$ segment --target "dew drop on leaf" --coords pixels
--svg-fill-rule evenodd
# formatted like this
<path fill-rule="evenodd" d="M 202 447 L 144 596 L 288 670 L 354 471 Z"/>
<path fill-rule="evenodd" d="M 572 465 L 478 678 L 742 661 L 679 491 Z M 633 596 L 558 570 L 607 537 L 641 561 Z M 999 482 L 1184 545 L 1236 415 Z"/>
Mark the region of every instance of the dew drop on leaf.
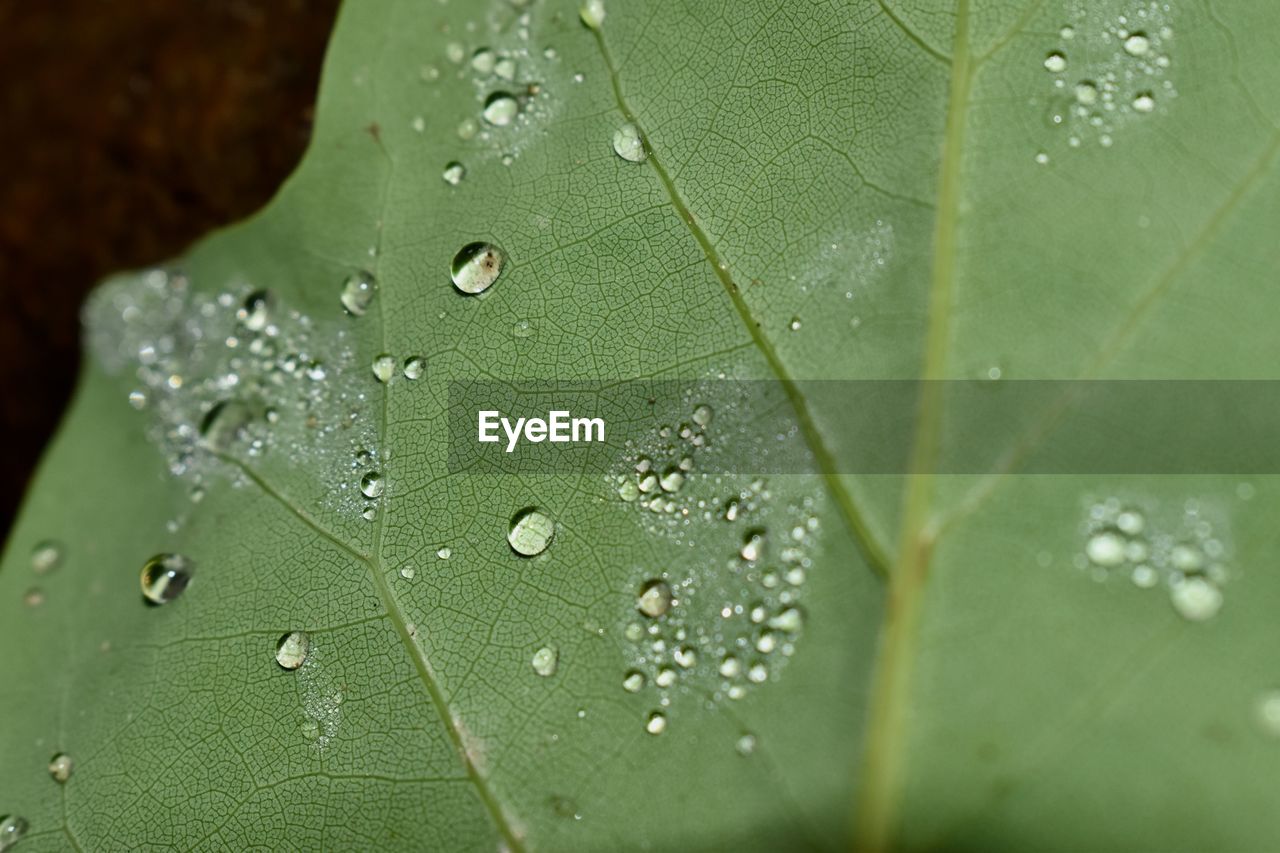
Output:
<path fill-rule="evenodd" d="M 1222 592 L 1210 581 L 1201 577 L 1191 577 L 1174 581 L 1170 591 L 1170 599 L 1176 611 L 1185 619 L 1196 622 L 1208 620 L 1218 613 L 1223 602 Z"/>
<path fill-rule="evenodd" d="M 36 544 L 31 553 L 31 567 L 38 574 L 44 574 L 58 567 L 63 559 L 63 547 L 60 543 L 50 540 L 46 540 Z"/>
<path fill-rule="evenodd" d="M 757 743 L 757 739 L 755 735 L 746 733 L 739 737 L 735 744 L 735 750 L 744 757 L 753 754 L 756 748 Z"/>
<path fill-rule="evenodd" d="M 673 596 L 671 588 L 664 580 L 652 579 L 642 585 L 637 602 L 637 608 L 642 614 L 651 618 L 657 618 L 667 613 L 672 604 Z"/>
<path fill-rule="evenodd" d="M 1139 32 L 1135 32 L 1127 37 L 1124 42 L 1124 48 L 1125 52 L 1132 56 L 1137 57 L 1144 56 L 1150 51 L 1150 39 L 1145 33 Z"/>
<path fill-rule="evenodd" d="M 1142 113 L 1150 113 L 1154 111 L 1156 104 L 1153 93 L 1146 91 L 1138 94 L 1133 98 L 1132 106 L 1135 111 Z"/>
<path fill-rule="evenodd" d="M 1055 51 L 1048 54 L 1044 62 L 1044 67 L 1052 73 L 1060 73 L 1066 70 L 1067 64 L 1066 56 L 1063 53 Z"/>
<path fill-rule="evenodd" d="M 50 776 L 58 783 L 65 783 L 71 776 L 73 769 L 73 762 L 70 756 L 63 753 L 57 753 L 50 761 L 48 768 Z"/>
<path fill-rule="evenodd" d="M 505 255 L 499 247 L 485 242 L 472 242 L 462 247 L 453 259 L 451 267 L 451 277 L 454 285 L 461 292 L 467 294 L 478 294 L 488 289 L 498 278 L 502 271 L 505 261 Z"/>
<path fill-rule="evenodd" d="M 25 834 L 28 828 L 27 821 L 18 815 L 7 815 L 0 818 L 0 853 L 3 853 L 13 847 Z"/>
<path fill-rule="evenodd" d="M 365 498 L 374 499 L 378 497 L 383 493 L 384 487 L 384 480 L 381 474 L 375 471 L 365 474 L 362 478 L 360 484 L 360 489 Z"/>
<path fill-rule="evenodd" d="M 615 153 L 624 160 L 635 163 L 639 163 L 647 160 L 647 153 L 638 128 L 632 123 L 627 123 L 616 129 L 612 137 L 612 146 Z"/>
<path fill-rule="evenodd" d="M 658 735 L 663 733 L 667 727 L 667 720 L 666 715 L 659 711 L 651 712 L 645 725 L 645 731 L 652 735 Z"/>
<path fill-rule="evenodd" d="M 413 380 L 417 380 L 425 373 L 426 363 L 425 359 L 419 356 L 409 357 L 404 363 L 403 368 L 403 373 L 406 379 Z"/>
<path fill-rule="evenodd" d="M 381 383 L 385 384 L 391 381 L 395 374 L 397 365 L 395 358 L 388 354 L 383 353 L 374 358 L 371 367 L 373 373 L 376 379 Z"/>
<path fill-rule="evenodd" d="M 253 412 L 249 405 L 238 400 L 225 400 L 217 403 L 206 413 L 199 425 L 200 434 L 206 445 L 217 450 L 226 450 L 244 434 L 253 419 Z"/>
<path fill-rule="evenodd" d="M 511 94 L 504 92 L 495 92 L 487 98 L 481 115 L 487 123 L 496 127 L 505 127 L 511 124 L 517 116 L 519 111 L 519 105 L 516 99 Z"/>
<path fill-rule="evenodd" d="M 631 670 L 624 676 L 623 683 L 624 690 L 629 693 L 638 693 L 644 686 L 646 682 L 645 676 L 640 672 L 636 670 Z"/>
<path fill-rule="evenodd" d="M 466 173 L 465 166 L 460 162 L 456 161 L 452 161 L 446 164 L 442 173 L 442 179 L 448 184 L 452 186 L 458 186 L 464 180 Z"/>
<path fill-rule="evenodd" d="M 1256 713 L 1258 722 L 1264 733 L 1272 737 L 1280 737 L 1280 689 L 1272 689 L 1267 691 L 1258 699 Z"/>
<path fill-rule="evenodd" d="M 295 670 L 302 666 L 307 656 L 310 646 L 310 638 L 305 632 L 295 631 L 282 636 L 277 640 L 275 655 L 276 661 L 281 668 L 291 671 Z"/>
<path fill-rule="evenodd" d="M 157 605 L 165 604 L 172 601 L 182 594 L 189 584 L 195 567 L 193 562 L 182 555 L 167 553 L 155 555 L 146 562 L 142 568 L 140 576 L 141 591 L 147 600 Z"/>
<path fill-rule="evenodd" d="M 557 671 L 559 654 L 556 649 L 543 646 L 534 653 L 531 664 L 534 672 L 541 677 L 550 677 Z"/>
<path fill-rule="evenodd" d="M 553 519 L 543 511 L 535 507 L 529 507 L 519 511 L 511 520 L 508 533 L 508 541 L 511 547 L 516 553 L 526 557 L 536 556 L 546 550 L 554 536 L 555 526 Z"/>
<path fill-rule="evenodd" d="M 248 330 L 256 332 L 264 330 L 268 325 L 270 318 L 271 297 L 267 291 L 259 290 L 253 292 L 247 296 L 236 315 L 238 321 Z"/>
<path fill-rule="evenodd" d="M 579 16 L 584 25 L 593 30 L 598 30 L 602 25 L 605 15 L 605 9 L 603 0 L 586 0 L 581 5 L 579 9 Z"/>
<path fill-rule="evenodd" d="M 353 316 L 363 316 L 372 302 L 376 291 L 376 280 L 370 272 L 360 271 L 350 275 L 344 282 L 340 296 L 340 301 L 344 309 Z"/>

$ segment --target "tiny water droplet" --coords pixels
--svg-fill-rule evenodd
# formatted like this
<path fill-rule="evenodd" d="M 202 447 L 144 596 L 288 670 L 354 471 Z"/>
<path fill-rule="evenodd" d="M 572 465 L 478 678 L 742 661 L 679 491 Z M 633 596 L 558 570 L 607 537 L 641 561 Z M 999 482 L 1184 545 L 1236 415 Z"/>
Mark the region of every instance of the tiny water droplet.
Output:
<path fill-rule="evenodd" d="M 444 181 L 452 186 L 459 186 L 466 174 L 465 166 L 460 162 L 456 161 L 452 161 L 446 164 L 442 173 L 442 177 Z"/>
<path fill-rule="evenodd" d="M 743 756 L 748 756 L 755 752 L 757 744 L 757 739 L 755 735 L 747 733 L 739 737 L 735 744 L 735 748 L 738 753 Z"/>
<path fill-rule="evenodd" d="M 284 635 L 279 638 L 276 645 L 275 659 L 279 666 L 286 670 L 297 670 L 304 662 L 308 654 L 310 643 L 309 637 L 305 632 L 295 631 Z"/>
<path fill-rule="evenodd" d="M 664 732 L 667 726 L 667 718 L 661 711 L 653 711 L 649 716 L 644 729 L 651 735 L 658 735 Z"/>
<path fill-rule="evenodd" d="M 532 658 L 532 667 L 536 674 L 542 677 L 549 677 L 556 672 L 558 665 L 558 651 L 550 647 L 542 647 L 536 651 Z"/>
<path fill-rule="evenodd" d="M 790 607 L 783 610 L 776 616 L 768 620 L 769 627 L 788 633 L 796 633 L 801 629 L 803 622 L 803 616 L 800 610 L 794 607 Z"/>
<path fill-rule="evenodd" d="M 726 678 L 734 678 L 741 674 L 742 669 L 740 660 L 732 654 L 728 654 L 723 657 L 718 668 L 720 675 Z"/>
<path fill-rule="evenodd" d="M 488 289 L 498 278 L 502 271 L 505 261 L 505 254 L 498 246 L 485 242 L 472 242 L 461 248 L 453 259 L 451 267 L 451 278 L 456 288 L 461 292 L 467 294 L 478 294 Z"/>
<path fill-rule="evenodd" d="M 424 358 L 417 356 L 406 359 L 403 365 L 403 374 L 407 380 L 418 380 L 425 372 L 426 366 L 426 362 Z"/>
<path fill-rule="evenodd" d="M 436 553 L 437 557 L 442 560 L 449 560 L 452 554 L 451 548 L 447 546 L 441 546 Z"/>
<path fill-rule="evenodd" d="M 380 496 L 384 490 L 384 481 L 382 475 L 378 472 L 374 471 L 365 474 L 360 481 L 360 489 L 363 495 L 367 498 L 374 499 Z"/>
<path fill-rule="evenodd" d="M 505 127 L 510 125 L 518 115 L 519 109 L 518 101 L 511 95 L 505 92 L 495 92 L 487 98 L 481 115 L 487 123 L 496 127 Z"/>
<path fill-rule="evenodd" d="M 1137 94 L 1134 98 L 1132 104 L 1134 110 L 1141 113 L 1150 113 L 1154 111 L 1156 103 L 1153 93 L 1145 91 Z"/>
<path fill-rule="evenodd" d="M 160 605 L 172 601 L 181 595 L 190 582 L 195 567 L 193 562 L 182 555 L 165 553 L 155 555 L 146 562 L 142 568 L 140 576 L 141 590 L 146 599 L 155 604 Z"/>
<path fill-rule="evenodd" d="M 647 160 L 647 152 L 638 128 L 632 123 L 627 123 L 616 129 L 612 137 L 612 146 L 615 153 L 624 160 L 635 163 L 639 163 Z"/>
<path fill-rule="evenodd" d="M 371 367 L 373 373 L 376 379 L 381 383 L 385 384 L 391 381 L 395 374 L 397 365 L 394 357 L 384 352 L 373 359 Z"/>
<path fill-rule="evenodd" d="M 494 74 L 501 79 L 510 82 L 514 80 L 516 72 L 516 62 L 510 57 L 502 57 L 495 63 L 494 70 Z"/>
<path fill-rule="evenodd" d="M 1040 152 L 1035 155 L 1035 162 L 1040 165 L 1047 165 L 1050 161 L 1049 155 L 1044 152 Z"/>
<path fill-rule="evenodd" d="M 0 818 L 0 853 L 8 850 L 24 836 L 28 828 L 26 820 L 16 815 L 7 815 Z"/>
<path fill-rule="evenodd" d="M 1086 80 L 1076 84 L 1074 91 L 1077 102 L 1082 105 L 1090 106 L 1096 103 L 1099 97 L 1099 90 L 1094 82 Z"/>
<path fill-rule="evenodd" d="M 374 297 L 376 290 L 376 280 L 370 272 L 360 271 L 351 274 L 344 282 L 340 297 L 340 301 L 344 309 L 353 316 L 361 316 L 365 314 Z"/>
<path fill-rule="evenodd" d="M 206 445 L 217 450 L 225 450 L 242 437 L 252 421 L 254 416 L 250 406 L 238 400 L 225 400 L 215 404 L 205 415 L 200 423 L 200 434 Z"/>
<path fill-rule="evenodd" d="M 603 0 L 586 0 L 581 5 L 579 9 L 579 17 L 584 25 L 593 30 L 599 30 L 605 17 L 605 9 Z"/>
<path fill-rule="evenodd" d="M 763 530 L 758 529 L 750 531 L 745 535 L 743 544 L 740 550 L 740 555 L 743 560 L 749 562 L 755 562 L 762 556 L 765 544 L 765 534 Z"/>
<path fill-rule="evenodd" d="M 493 50 L 483 47 L 476 50 L 471 59 L 471 68 L 481 74 L 489 74 L 493 72 L 496 61 L 496 55 Z"/>
<path fill-rule="evenodd" d="M 51 760 L 48 766 L 48 770 L 52 778 L 57 782 L 61 784 L 67 782 L 71 775 L 73 770 L 73 761 L 71 757 L 63 753 L 57 753 Z"/>
<path fill-rule="evenodd" d="M 412 580 L 416 574 L 416 569 L 412 566 L 405 565 L 398 571 L 401 577 L 407 580 Z"/>
<path fill-rule="evenodd" d="M 672 467 L 665 470 L 660 480 L 660 485 L 663 491 L 670 493 L 678 492 L 685 482 L 685 474 L 677 467 Z"/>
<path fill-rule="evenodd" d="M 526 319 L 516 321 L 513 325 L 513 335 L 518 338 L 527 338 L 532 336 L 536 330 L 533 324 Z"/>
<path fill-rule="evenodd" d="M 631 693 L 637 693 L 644 687 L 646 680 L 644 675 L 640 671 L 632 670 L 627 673 L 623 680 L 623 687 L 626 692 Z"/>
<path fill-rule="evenodd" d="M 236 313 L 237 320 L 250 331 L 262 331 L 269 324 L 271 296 L 266 290 L 257 290 L 248 295 Z"/>
<path fill-rule="evenodd" d="M 1064 54 L 1057 51 L 1055 51 L 1048 54 L 1044 62 L 1044 67 L 1052 73 L 1062 73 L 1067 67 L 1067 60 Z"/>
<path fill-rule="evenodd" d="M 1125 543 L 1121 537 L 1111 532 L 1102 532 L 1091 537 L 1086 544 L 1086 556 L 1096 565 L 1109 568 L 1117 566 L 1125 561 Z"/>
<path fill-rule="evenodd" d="M 667 613 L 672 604 L 673 596 L 671 588 L 664 580 L 652 579 L 642 585 L 637 602 L 637 609 L 643 614 L 651 618 L 657 618 Z"/>
<path fill-rule="evenodd" d="M 694 423 L 703 428 L 709 426 L 712 421 L 714 412 L 709 405 L 701 404 L 696 407 L 693 411 L 692 416 Z"/>
<path fill-rule="evenodd" d="M 518 554 L 528 557 L 536 556 L 546 550 L 554 537 L 555 527 L 553 519 L 543 511 L 535 507 L 529 507 L 519 511 L 511 520 L 507 538 L 512 549 Z"/>
<path fill-rule="evenodd" d="M 50 540 L 44 540 L 35 545 L 31 554 L 31 567 L 38 574 L 43 574 L 53 570 L 61 564 L 63 557 L 63 549 L 60 543 Z"/>
<path fill-rule="evenodd" d="M 682 646 L 673 653 L 673 659 L 676 664 L 682 668 L 687 669 L 695 667 L 697 659 L 697 652 L 692 646 Z"/>
<path fill-rule="evenodd" d="M 792 331 L 797 331 L 801 328 L 802 322 L 800 318 L 797 316 L 790 319 L 788 328 Z"/>

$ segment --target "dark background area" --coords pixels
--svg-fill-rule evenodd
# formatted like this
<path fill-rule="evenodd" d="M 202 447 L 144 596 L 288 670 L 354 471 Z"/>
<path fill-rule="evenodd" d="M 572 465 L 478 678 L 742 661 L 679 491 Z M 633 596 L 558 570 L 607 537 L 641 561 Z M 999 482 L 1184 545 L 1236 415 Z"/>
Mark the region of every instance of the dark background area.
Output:
<path fill-rule="evenodd" d="M 53 0 L 0 0 L 0 294 L 0 416 L 5 452 L 0 455 L 0 537 L 6 536 L 28 481 L 67 404 L 79 366 L 79 308 L 91 286 L 111 272 L 166 261 L 212 228 L 238 220 L 262 206 L 298 162 L 308 139 L 321 63 L 338 0 Z"/>

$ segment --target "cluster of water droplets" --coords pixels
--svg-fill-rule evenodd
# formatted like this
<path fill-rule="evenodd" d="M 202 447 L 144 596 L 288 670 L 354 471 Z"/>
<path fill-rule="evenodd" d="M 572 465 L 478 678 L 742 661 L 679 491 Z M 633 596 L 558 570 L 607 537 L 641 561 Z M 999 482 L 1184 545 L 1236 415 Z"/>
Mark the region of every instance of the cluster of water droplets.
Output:
<path fill-rule="evenodd" d="M 1205 621 L 1217 614 L 1223 603 L 1223 587 L 1230 580 L 1229 549 L 1222 524 L 1213 522 L 1199 500 L 1187 499 L 1173 524 L 1161 524 L 1159 511 L 1149 512 L 1136 503 L 1111 497 L 1089 503 L 1081 526 L 1084 542 L 1082 551 L 1076 558 L 1077 567 L 1090 571 L 1096 579 L 1104 581 L 1117 576 L 1125 577 L 1141 589 L 1163 589 L 1177 613 L 1189 621 Z"/>
<path fill-rule="evenodd" d="M 1174 63 L 1170 53 L 1174 37 L 1169 5 L 1151 0 L 1124 14 L 1100 22 L 1097 13 L 1080 5 L 1070 22 L 1061 28 L 1057 42 L 1043 57 L 1043 67 L 1049 76 L 1048 119 L 1051 126 L 1066 131 L 1068 148 L 1079 148 L 1088 145 L 1111 147 L 1119 130 L 1128 123 L 1152 114 L 1178 94 L 1169 73 Z M 1050 163 L 1051 155 L 1042 149 L 1035 157 L 1040 164 Z"/>
<path fill-rule="evenodd" d="M 127 401 L 148 416 L 147 435 L 164 455 L 171 474 L 190 479 L 192 502 L 202 499 L 206 483 L 215 472 L 227 473 L 234 484 L 244 482 L 232 460 L 244 463 L 278 448 L 294 460 L 305 460 L 313 469 L 340 471 L 351 446 L 372 441 L 374 426 L 364 414 L 367 409 L 366 385 L 356 379 L 351 333 L 339 324 L 323 328 L 306 315 L 283 304 L 272 291 L 247 285 L 212 294 L 194 289 L 184 275 L 154 269 L 138 276 L 115 279 L 94 293 L 84 310 L 89 348 L 99 364 L 111 374 L 128 373 L 134 384 Z M 335 307 L 354 317 L 362 317 L 376 296 L 376 283 L 371 275 L 360 271 L 342 280 Z"/>

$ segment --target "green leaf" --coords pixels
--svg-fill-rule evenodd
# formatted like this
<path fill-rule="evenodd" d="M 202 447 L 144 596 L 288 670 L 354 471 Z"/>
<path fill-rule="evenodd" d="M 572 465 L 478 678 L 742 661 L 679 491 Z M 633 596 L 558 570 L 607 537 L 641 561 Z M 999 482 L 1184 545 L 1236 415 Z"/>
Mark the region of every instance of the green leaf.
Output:
<path fill-rule="evenodd" d="M 1274 333 L 1280 78 L 1272 42 L 1280 9 L 1248 2 L 800 2 L 608 3 L 599 29 L 584 28 L 574 3 L 349 3 L 342 13 L 321 88 L 315 139 L 299 171 L 261 215 L 203 241 L 172 269 L 108 282 L 86 309 L 92 358 L 13 531 L 1 569 L 0 813 L 24 818 L 22 848 L 647 849 L 729 848 L 1266 849 L 1280 830 L 1266 796 L 1280 761 L 1259 704 L 1280 678 L 1273 654 L 1275 478 L 1029 474 L 1019 469 L 1027 451 L 1054 441 L 1054 407 L 1027 411 L 1029 428 L 993 430 L 988 443 L 1003 467 L 988 476 L 857 475 L 847 453 L 848 407 L 803 380 L 958 379 L 1274 379 L 1280 340 Z M 772 381 L 754 410 L 729 396 L 631 415 L 642 441 L 603 472 L 503 474 L 452 466 L 449 411 L 457 385 L 720 379 Z M 1088 565 L 1088 539 L 1124 509 L 1142 515 L 1161 583 L 1177 581 L 1169 546 L 1186 538 L 1214 562 L 1222 612 L 1194 622 L 1167 588 L 1143 589 L 1118 569 Z M 639 454 L 683 445 L 658 433 L 707 403 L 715 413 L 669 513 L 623 499 Z M 755 480 L 756 447 L 741 438 L 768 410 L 813 457 L 809 468 Z M 940 384 L 925 384 L 908 440 L 920 472 L 944 456 L 952 413 Z M 454 254 L 477 240 L 500 246 L 507 262 L 483 295 L 463 295 L 449 281 Z M 148 558 L 171 552 L 195 563 L 188 587 L 162 606 L 146 605 L 135 580 Z M 529 506 L 555 520 L 547 549 L 527 558 L 508 542 L 509 524 Z M 773 621 L 795 604 L 804 622 L 771 652 L 757 651 L 756 601 Z M 665 576 L 679 602 L 656 621 L 636 612 L 642 585 Z M 342 309 L 343 282 L 367 270 L 377 293 L 360 317 Z M 516 95 L 522 113 L 502 127 L 481 118 L 496 91 Z M 614 154 L 613 135 L 630 122 L 648 155 L 640 164 Z M 734 650 L 765 679 L 719 674 L 720 654 Z M 308 635 L 304 663 L 279 655 L 277 642 L 295 630 Z M 485 46 L 516 61 L 512 76 L 471 55 Z M 740 549 L 760 529 L 766 556 L 748 564 Z M 55 753 L 73 759 L 65 783 L 45 770 Z M 518 540 L 535 552 L 546 529 L 532 524 Z M 264 327 L 246 296 L 268 290 Z M 383 353 L 395 359 L 387 384 L 371 368 Z M 427 370 L 410 380 L 399 365 L 417 355 Z M 673 660 L 683 644 L 699 655 L 687 671 Z M 457 186 L 441 178 L 453 160 L 466 166 Z M 679 671 L 670 688 L 654 683 L 662 665 Z M 631 633 L 654 623 L 668 646 Z M 714 453 L 730 471 L 701 476 Z"/>

